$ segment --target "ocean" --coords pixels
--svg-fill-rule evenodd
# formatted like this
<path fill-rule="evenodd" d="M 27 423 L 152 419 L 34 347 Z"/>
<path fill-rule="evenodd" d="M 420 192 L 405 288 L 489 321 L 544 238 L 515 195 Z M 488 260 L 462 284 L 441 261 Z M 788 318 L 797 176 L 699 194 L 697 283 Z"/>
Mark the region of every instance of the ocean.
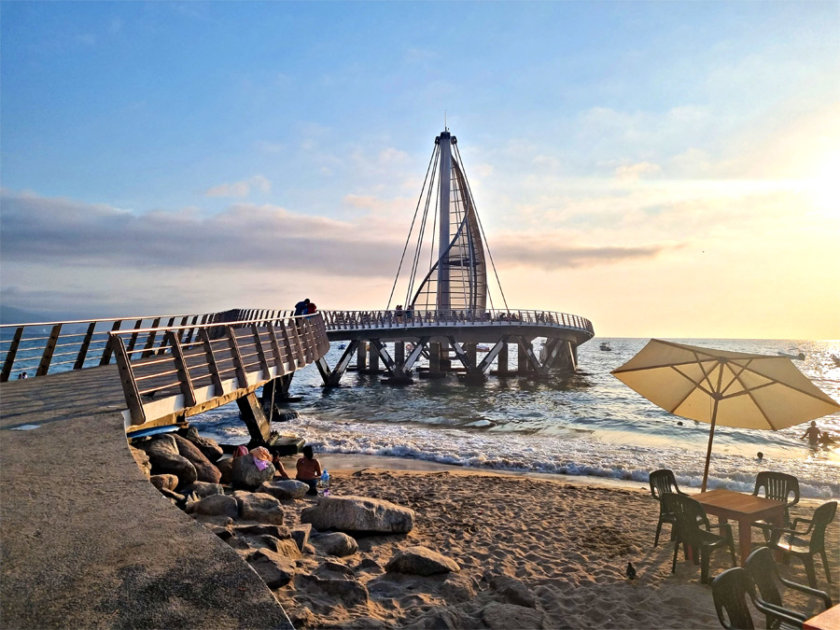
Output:
<path fill-rule="evenodd" d="M 378 377 L 347 372 L 340 388 L 325 389 L 314 364 L 295 374 L 290 393 L 303 399 L 289 405 L 300 417 L 271 427 L 282 434 L 297 435 L 312 444 L 327 469 L 331 453 L 399 457 L 488 470 L 597 477 L 646 483 L 648 472 L 660 468 L 672 468 L 681 486 L 700 487 L 710 425 L 670 415 L 620 382 L 609 372 L 629 359 L 644 346 L 648 339 L 596 338 L 579 347 L 579 372 L 564 382 L 490 377 L 485 385 L 465 385 L 453 377 L 443 380 L 416 379 L 411 385 L 397 387 L 381 383 Z M 808 423 L 777 431 L 716 427 L 708 486 L 751 493 L 756 473 L 766 469 L 797 475 L 803 497 L 840 498 L 840 412 L 817 420 L 818 426 L 837 437 L 837 444 L 813 450 L 800 438 Z M 840 368 L 831 357 L 840 355 L 840 341 L 731 340 L 674 340 L 682 343 L 751 353 L 805 355 L 793 363 L 833 400 L 840 401 Z M 201 433 L 225 443 L 247 443 L 248 434 L 234 403 L 191 419 Z M 334 366 L 342 352 L 334 342 L 326 360 Z M 516 366 L 515 351 L 511 348 L 510 365 Z M 608 343 L 612 351 L 600 350 L 602 341 Z"/>

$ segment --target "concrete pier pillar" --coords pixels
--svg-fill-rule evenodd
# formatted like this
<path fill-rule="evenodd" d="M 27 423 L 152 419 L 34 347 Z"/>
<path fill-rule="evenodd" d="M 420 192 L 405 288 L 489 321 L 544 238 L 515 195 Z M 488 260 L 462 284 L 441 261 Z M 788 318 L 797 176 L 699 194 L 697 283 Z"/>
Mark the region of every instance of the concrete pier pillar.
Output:
<path fill-rule="evenodd" d="M 497 373 L 501 376 L 505 376 L 510 374 L 509 367 L 509 352 L 508 345 L 506 342 L 499 353 L 497 357 Z"/>
<path fill-rule="evenodd" d="M 264 413 L 260 402 L 257 397 L 253 392 L 243 397 L 237 398 L 236 401 L 239 408 L 241 418 L 246 425 L 248 429 L 251 439 L 249 447 L 266 444 L 270 436 L 270 424 Z"/>
<path fill-rule="evenodd" d="M 365 341 L 361 341 L 358 346 L 357 359 L 357 371 L 360 373 L 365 373 L 367 370 L 367 349 L 368 343 Z"/>
<path fill-rule="evenodd" d="M 431 342 L 429 345 L 429 376 L 435 378 L 443 376 L 444 372 L 441 365 L 442 345 L 438 342 Z"/>
<path fill-rule="evenodd" d="M 529 347 L 532 346 L 530 342 L 524 339 L 520 341 L 518 349 L 518 356 L 517 367 L 519 376 L 524 376 L 528 375 L 532 372 L 532 368 L 528 359 L 528 357 L 525 351 L 523 351 L 522 345 L 524 344 Z"/>
<path fill-rule="evenodd" d="M 373 374 L 379 373 L 379 356 L 378 351 L 374 343 L 368 343 L 368 350 L 369 372 Z"/>
<path fill-rule="evenodd" d="M 465 343 L 464 346 L 464 350 L 468 360 L 468 368 L 475 368 L 477 364 L 477 343 Z"/>
<path fill-rule="evenodd" d="M 396 341 L 394 347 L 394 359 L 395 363 L 399 366 L 403 366 L 405 363 L 405 341 Z"/>

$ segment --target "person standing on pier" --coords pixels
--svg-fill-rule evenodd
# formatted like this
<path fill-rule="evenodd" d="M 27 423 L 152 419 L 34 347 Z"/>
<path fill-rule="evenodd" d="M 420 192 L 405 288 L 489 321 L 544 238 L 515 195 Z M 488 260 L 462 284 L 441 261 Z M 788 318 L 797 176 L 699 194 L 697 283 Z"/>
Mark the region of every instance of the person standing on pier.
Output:
<path fill-rule="evenodd" d="M 296 316 L 303 315 L 307 313 L 310 302 L 309 297 L 295 304 L 295 308 L 294 315 Z"/>

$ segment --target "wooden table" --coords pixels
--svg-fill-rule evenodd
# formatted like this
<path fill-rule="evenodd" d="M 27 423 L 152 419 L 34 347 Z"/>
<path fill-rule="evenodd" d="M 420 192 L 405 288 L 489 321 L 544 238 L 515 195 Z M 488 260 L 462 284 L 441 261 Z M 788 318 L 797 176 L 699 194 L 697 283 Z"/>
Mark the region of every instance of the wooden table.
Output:
<path fill-rule="evenodd" d="M 718 489 L 700 493 L 691 497 L 701 503 L 707 513 L 718 516 L 720 523 L 726 523 L 728 519 L 738 522 L 738 533 L 741 565 L 743 565 L 751 550 L 751 523 L 757 520 L 764 520 L 781 527 L 783 523 L 785 503 L 756 496 L 723 489 Z"/>
<path fill-rule="evenodd" d="M 805 621 L 803 625 L 803 630 L 835 630 L 840 627 L 840 605 L 834 605 L 834 606 L 815 616 Z"/>

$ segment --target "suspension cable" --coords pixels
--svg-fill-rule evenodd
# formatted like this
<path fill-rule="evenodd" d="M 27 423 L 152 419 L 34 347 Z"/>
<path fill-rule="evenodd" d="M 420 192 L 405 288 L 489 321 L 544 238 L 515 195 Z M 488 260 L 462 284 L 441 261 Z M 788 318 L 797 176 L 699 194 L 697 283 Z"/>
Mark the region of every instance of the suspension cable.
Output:
<path fill-rule="evenodd" d="M 396 275 L 385 310 L 389 310 L 391 302 L 399 277 L 404 259 L 414 226 L 423 196 L 423 190 L 422 187 L 410 228 L 402 254 Z M 432 166 L 436 149 L 435 149 L 430 160 L 424 180 L 424 186 L 429 176 L 429 172 Z"/>
<path fill-rule="evenodd" d="M 479 214 L 475 209 L 475 205 L 470 185 L 457 144 L 455 144 L 455 150 L 464 175 L 464 179 L 466 183 L 470 201 L 475 212 L 476 219 L 480 229 L 482 239 L 491 263 L 499 290 L 506 310 L 510 311 L 509 309 L 493 258 Z M 489 286 L 488 288 L 488 296 L 490 296 Z M 491 308 L 492 306 L 492 296 L 491 298 Z"/>
<path fill-rule="evenodd" d="M 413 259 L 411 272 L 409 276 L 409 281 L 405 301 L 406 306 L 412 304 L 412 300 L 411 296 L 414 291 L 414 286 L 425 233 L 432 191 L 434 190 L 435 171 L 433 167 L 432 169 L 431 176 L 424 180 L 424 187 L 428 182 L 428 187 L 425 189 L 426 199 L 424 207 L 424 211 Z M 437 158 L 439 148 L 436 143 L 432 156 L 432 163 Z M 421 190 L 421 197 L 425 191 Z"/>

